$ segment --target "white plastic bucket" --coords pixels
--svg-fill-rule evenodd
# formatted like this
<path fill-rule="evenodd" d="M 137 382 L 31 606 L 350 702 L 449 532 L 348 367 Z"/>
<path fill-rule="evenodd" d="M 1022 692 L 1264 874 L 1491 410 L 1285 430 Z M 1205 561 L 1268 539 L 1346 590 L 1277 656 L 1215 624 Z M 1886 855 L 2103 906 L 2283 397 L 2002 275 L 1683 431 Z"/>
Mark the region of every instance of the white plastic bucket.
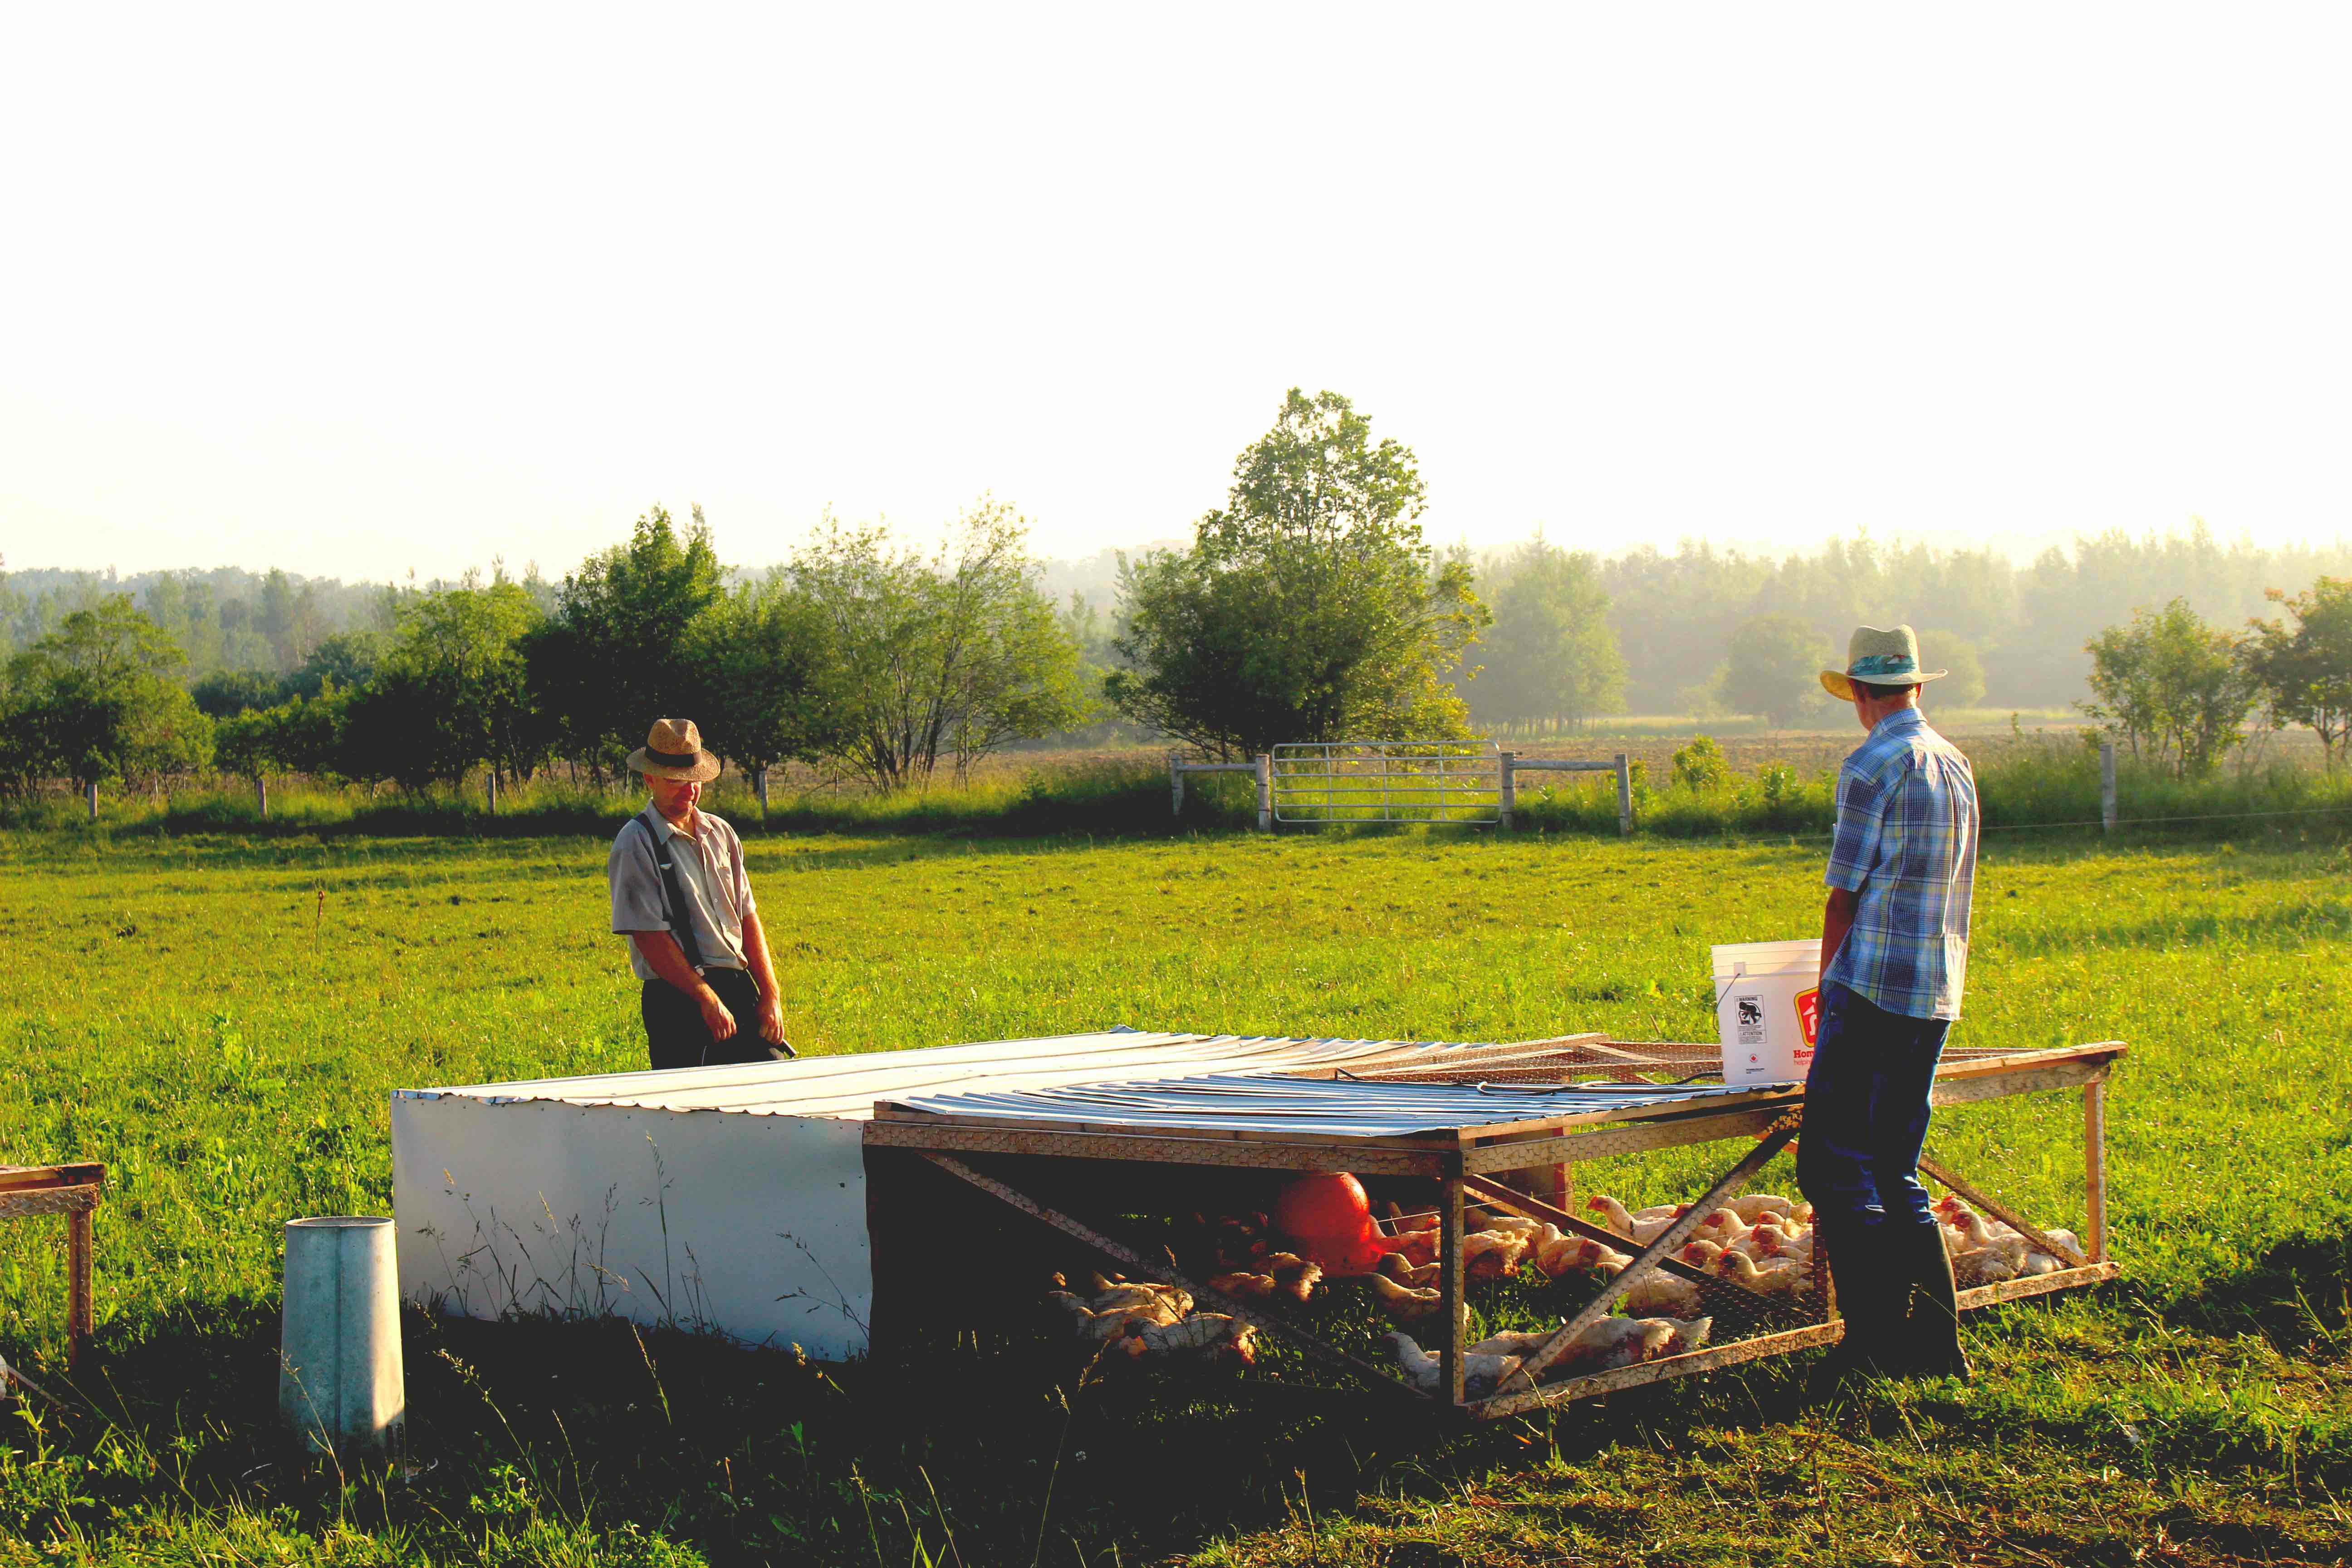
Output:
<path fill-rule="evenodd" d="M 1796 941 L 1719 945 L 1711 947 L 1725 1082 L 1733 1086 L 1803 1081 L 1812 1058 L 1817 1013 L 1821 942 L 1815 938 Z"/>

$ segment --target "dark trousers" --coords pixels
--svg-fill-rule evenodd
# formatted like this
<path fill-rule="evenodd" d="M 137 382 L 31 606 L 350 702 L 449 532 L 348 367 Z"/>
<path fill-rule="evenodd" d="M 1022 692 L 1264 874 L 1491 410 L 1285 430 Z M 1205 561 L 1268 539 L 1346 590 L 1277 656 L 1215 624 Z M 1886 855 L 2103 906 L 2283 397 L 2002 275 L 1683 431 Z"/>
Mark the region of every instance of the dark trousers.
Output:
<path fill-rule="evenodd" d="M 736 1019 L 736 1033 L 725 1042 L 713 1040 L 694 999 L 660 978 L 644 982 L 641 997 L 641 1015 L 647 1036 L 651 1068 L 658 1069 L 704 1065 L 763 1062 L 776 1058 L 758 1032 L 759 992 L 751 975 L 740 969 L 712 967 L 702 976 Z"/>
<path fill-rule="evenodd" d="M 1826 1232 L 1852 1234 L 1854 1229 L 1933 1225 L 1928 1198 L 1916 1173 L 1929 1119 L 1928 1096 L 1950 1021 L 1916 1018 L 1888 1012 L 1839 984 L 1822 984 L 1816 1050 L 1807 1079 L 1803 1123 L 1797 1161 L 1799 1184 Z"/>

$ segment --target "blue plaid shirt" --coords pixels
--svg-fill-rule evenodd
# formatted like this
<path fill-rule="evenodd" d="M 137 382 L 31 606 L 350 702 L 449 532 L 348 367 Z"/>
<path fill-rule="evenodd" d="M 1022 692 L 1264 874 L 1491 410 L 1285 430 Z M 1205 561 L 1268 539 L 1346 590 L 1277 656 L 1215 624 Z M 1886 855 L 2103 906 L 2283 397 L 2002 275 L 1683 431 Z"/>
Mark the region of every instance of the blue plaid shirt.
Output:
<path fill-rule="evenodd" d="M 1921 1018 L 1958 1019 L 1964 984 L 1979 818 L 1972 769 L 1965 757 L 1927 724 L 1919 710 L 1906 707 L 1884 718 L 1842 766 L 1837 787 L 1837 824 L 1826 876 L 1827 885 L 1859 894 L 1853 925 L 1822 978 L 1841 984 L 1889 1012 Z"/>

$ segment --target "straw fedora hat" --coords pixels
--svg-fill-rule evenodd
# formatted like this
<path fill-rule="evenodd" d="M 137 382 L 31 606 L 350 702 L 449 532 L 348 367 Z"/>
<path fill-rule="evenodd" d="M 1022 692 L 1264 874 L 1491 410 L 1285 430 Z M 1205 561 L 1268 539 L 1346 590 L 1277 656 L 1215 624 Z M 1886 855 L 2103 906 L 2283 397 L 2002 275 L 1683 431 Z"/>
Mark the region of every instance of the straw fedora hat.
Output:
<path fill-rule="evenodd" d="M 647 745 L 630 753 L 626 763 L 631 768 L 646 775 L 682 781 L 706 782 L 719 775 L 722 765 L 716 756 L 702 749 L 698 730 L 692 721 L 663 719 L 656 721 L 649 733 Z"/>
<path fill-rule="evenodd" d="M 1853 680 L 1887 686 L 1916 686 L 1948 674 L 1946 670 L 1922 671 L 1916 637 L 1911 626 L 1901 625 L 1888 630 L 1865 626 L 1855 628 L 1849 641 L 1849 663 L 1844 670 L 1822 670 L 1820 677 L 1822 686 L 1833 696 L 1846 701 L 1853 699 Z"/>

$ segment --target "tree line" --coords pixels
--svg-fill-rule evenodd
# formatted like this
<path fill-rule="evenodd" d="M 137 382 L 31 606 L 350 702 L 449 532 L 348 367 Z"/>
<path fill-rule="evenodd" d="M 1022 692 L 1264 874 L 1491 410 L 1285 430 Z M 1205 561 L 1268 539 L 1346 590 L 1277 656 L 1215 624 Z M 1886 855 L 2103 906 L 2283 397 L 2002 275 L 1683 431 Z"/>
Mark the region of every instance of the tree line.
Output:
<path fill-rule="evenodd" d="M 2134 599 L 2086 641 L 2080 610 L 2196 574 L 2207 601 L 2236 605 L 2254 574 L 2324 557 L 2215 545 L 2209 536 L 2086 540 L 2021 572 L 1985 553 L 1835 540 L 1817 555 L 1764 562 L 1698 544 L 1605 559 L 1535 538 L 1488 558 L 1432 548 L 1420 526 L 1428 494 L 1414 456 L 1338 395 L 1290 391 L 1271 429 L 1237 458 L 1225 504 L 1197 520 L 1189 541 L 1116 558 L 1112 613 L 1079 592 L 1057 605 L 1014 511 L 984 497 L 928 553 L 830 517 L 788 560 L 756 575 L 722 565 L 698 510 L 682 525 L 659 508 L 557 584 L 537 574 L 359 590 L 297 584 L 280 572 L 249 581 L 251 605 L 227 620 L 213 579 L 160 574 L 131 596 L 95 593 L 46 620 L 0 577 L 0 629 L 45 626 L 0 666 L 1 788 L 23 793 L 45 776 L 89 784 L 222 770 L 256 777 L 292 772 L 420 790 L 479 773 L 526 781 L 553 766 L 611 780 L 656 715 L 695 716 L 719 753 L 758 784 L 788 761 L 824 764 L 887 792 L 919 787 L 1008 745 L 1119 721 L 1226 758 L 1298 740 L 1454 738 L 1497 726 L 1571 726 L 1624 710 L 1748 713 L 1789 724 L 1833 715 L 1815 679 L 1857 621 L 1913 620 L 1932 662 L 1951 668 L 1939 703 L 1970 706 L 1995 679 L 2063 700 L 2088 687 L 2094 721 L 2187 770 L 2210 765 L 2254 710 L 2317 730 L 2334 759 L 2346 731 L 2343 579 L 2327 576 L 2242 634 L 2215 630 L 2187 592 Z M 190 637 L 218 653 L 229 619 L 264 662 L 191 675 Z"/>
<path fill-rule="evenodd" d="M 656 716 L 702 714 L 715 749 L 764 791 L 768 772 L 786 761 L 834 761 L 886 791 L 925 783 L 942 763 L 958 773 L 1011 739 L 1054 733 L 1086 721 L 1091 705 L 1075 638 L 1036 586 L 1021 518 L 985 498 L 959 517 L 941 547 L 928 554 L 897 545 L 883 530 L 827 524 L 785 564 L 730 585 L 698 510 L 684 526 L 657 507 L 635 522 L 630 540 L 591 557 L 544 597 L 502 573 L 400 595 L 387 628 L 329 636 L 286 676 L 229 671 L 184 685 L 185 651 L 125 595 L 76 611 L 7 662 L 0 686 L 0 726 L 9 752 L 0 786 L 22 794 L 49 776 L 85 785 L 218 770 L 256 777 L 292 772 L 421 791 L 481 773 L 525 782 L 555 765 L 611 780 Z"/>

